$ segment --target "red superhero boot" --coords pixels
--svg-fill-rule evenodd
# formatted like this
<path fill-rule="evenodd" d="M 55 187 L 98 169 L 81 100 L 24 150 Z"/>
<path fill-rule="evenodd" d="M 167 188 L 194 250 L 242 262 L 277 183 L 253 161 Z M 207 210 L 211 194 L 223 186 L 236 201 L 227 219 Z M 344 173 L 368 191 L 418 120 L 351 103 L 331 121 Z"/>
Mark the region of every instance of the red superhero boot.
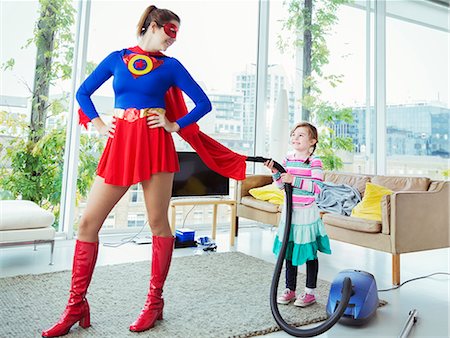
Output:
<path fill-rule="evenodd" d="M 76 243 L 73 262 L 72 277 L 69 300 L 64 312 L 57 323 L 47 330 L 42 332 L 42 337 L 57 337 L 67 334 L 72 326 L 78 322 L 81 327 L 86 328 L 90 326 L 90 316 L 89 305 L 85 297 L 91 280 L 97 258 L 98 250 L 98 242 L 85 242 L 77 240 Z"/>
<path fill-rule="evenodd" d="M 163 320 L 163 311 L 164 301 L 162 295 L 164 282 L 165 282 L 170 266 L 174 244 L 174 237 L 166 237 L 152 236 L 152 264 L 151 271 L 150 286 L 146 302 L 143 309 L 135 322 L 130 325 L 130 331 L 139 332 L 147 330 L 153 327 L 156 321 L 157 320 Z"/>

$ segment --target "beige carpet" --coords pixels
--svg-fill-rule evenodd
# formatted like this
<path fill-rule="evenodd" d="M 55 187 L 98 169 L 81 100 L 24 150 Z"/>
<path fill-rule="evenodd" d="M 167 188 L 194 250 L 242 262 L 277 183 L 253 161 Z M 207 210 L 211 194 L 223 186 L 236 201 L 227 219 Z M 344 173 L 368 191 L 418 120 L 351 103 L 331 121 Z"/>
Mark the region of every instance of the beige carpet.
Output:
<path fill-rule="evenodd" d="M 144 303 L 148 287 L 150 261 L 97 267 L 94 274 L 88 297 L 91 308 L 91 328 L 83 329 L 77 325 L 73 327 L 68 337 L 134 337 L 138 336 L 153 337 L 248 337 L 280 330 L 271 316 L 269 301 L 269 292 L 274 265 L 253 257 L 240 253 L 212 253 L 204 255 L 174 258 L 165 289 L 166 304 L 163 321 L 159 321 L 153 329 L 139 334 L 128 332 L 128 326 L 135 319 Z M 68 296 L 68 288 L 70 281 L 70 271 L 35 275 L 27 275 L 0 279 L 0 337 L 40 337 L 41 330 L 53 324 L 61 314 Z M 298 308 L 291 305 L 281 307 L 282 315 L 287 321 L 296 325 L 303 325 L 320 321 L 326 318 L 325 307 L 330 283 L 319 280 L 318 287 L 319 303 L 304 309 Z M 298 286 L 304 286 L 304 275 L 299 273 Z M 284 287 L 284 277 L 279 285 Z"/>

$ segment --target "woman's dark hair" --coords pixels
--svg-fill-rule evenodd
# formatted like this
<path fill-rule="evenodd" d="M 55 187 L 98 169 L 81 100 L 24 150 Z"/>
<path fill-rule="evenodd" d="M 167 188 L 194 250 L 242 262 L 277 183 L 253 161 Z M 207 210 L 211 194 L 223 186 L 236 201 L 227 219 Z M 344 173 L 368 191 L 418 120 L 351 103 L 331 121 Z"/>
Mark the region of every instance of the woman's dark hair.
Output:
<path fill-rule="evenodd" d="M 159 25 L 163 25 L 173 20 L 178 21 L 176 22 L 181 23 L 178 15 L 167 9 L 158 9 L 156 6 L 152 5 L 148 7 L 143 13 L 138 23 L 137 28 L 137 36 L 139 37 L 143 35 L 147 30 L 151 22 L 155 21 Z"/>
<path fill-rule="evenodd" d="M 313 145 L 313 149 L 311 153 L 308 157 L 304 163 L 309 164 L 310 160 L 310 158 L 314 153 L 315 152 L 318 141 L 318 132 L 316 127 L 310 123 L 305 121 L 296 124 L 292 130 L 291 131 L 290 135 L 292 136 L 296 129 L 303 127 L 307 128 L 310 138 L 315 139 L 316 143 Z"/>

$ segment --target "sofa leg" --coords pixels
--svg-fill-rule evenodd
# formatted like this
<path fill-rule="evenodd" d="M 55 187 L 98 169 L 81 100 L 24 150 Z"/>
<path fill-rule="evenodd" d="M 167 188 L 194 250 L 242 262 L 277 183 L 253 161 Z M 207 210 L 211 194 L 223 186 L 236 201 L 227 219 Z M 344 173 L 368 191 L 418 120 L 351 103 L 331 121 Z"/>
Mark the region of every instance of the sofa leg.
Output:
<path fill-rule="evenodd" d="M 399 285 L 400 283 L 400 254 L 392 254 L 392 284 L 395 285 Z"/>

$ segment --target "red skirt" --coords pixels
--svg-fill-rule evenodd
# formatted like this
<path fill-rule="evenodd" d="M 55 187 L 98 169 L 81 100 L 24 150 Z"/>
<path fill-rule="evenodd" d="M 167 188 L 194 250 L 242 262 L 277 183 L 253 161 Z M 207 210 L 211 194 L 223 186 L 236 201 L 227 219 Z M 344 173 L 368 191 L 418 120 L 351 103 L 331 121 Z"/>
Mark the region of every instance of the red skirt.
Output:
<path fill-rule="evenodd" d="M 129 122 L 124 119 L 116 118 L 116 129 L 113 137 L 108 139 L 107 143 L 99 162 L 97 170 L 97 175 L 105 179 L 105 183 L 120 186 L 129 186 L 151 178 L 152 174 L 163 172 L 175 172 L 179 171 L 179 163 L 173 140 L 171 134 L 162 128 L 149 128 L 145 117 Z"/>

